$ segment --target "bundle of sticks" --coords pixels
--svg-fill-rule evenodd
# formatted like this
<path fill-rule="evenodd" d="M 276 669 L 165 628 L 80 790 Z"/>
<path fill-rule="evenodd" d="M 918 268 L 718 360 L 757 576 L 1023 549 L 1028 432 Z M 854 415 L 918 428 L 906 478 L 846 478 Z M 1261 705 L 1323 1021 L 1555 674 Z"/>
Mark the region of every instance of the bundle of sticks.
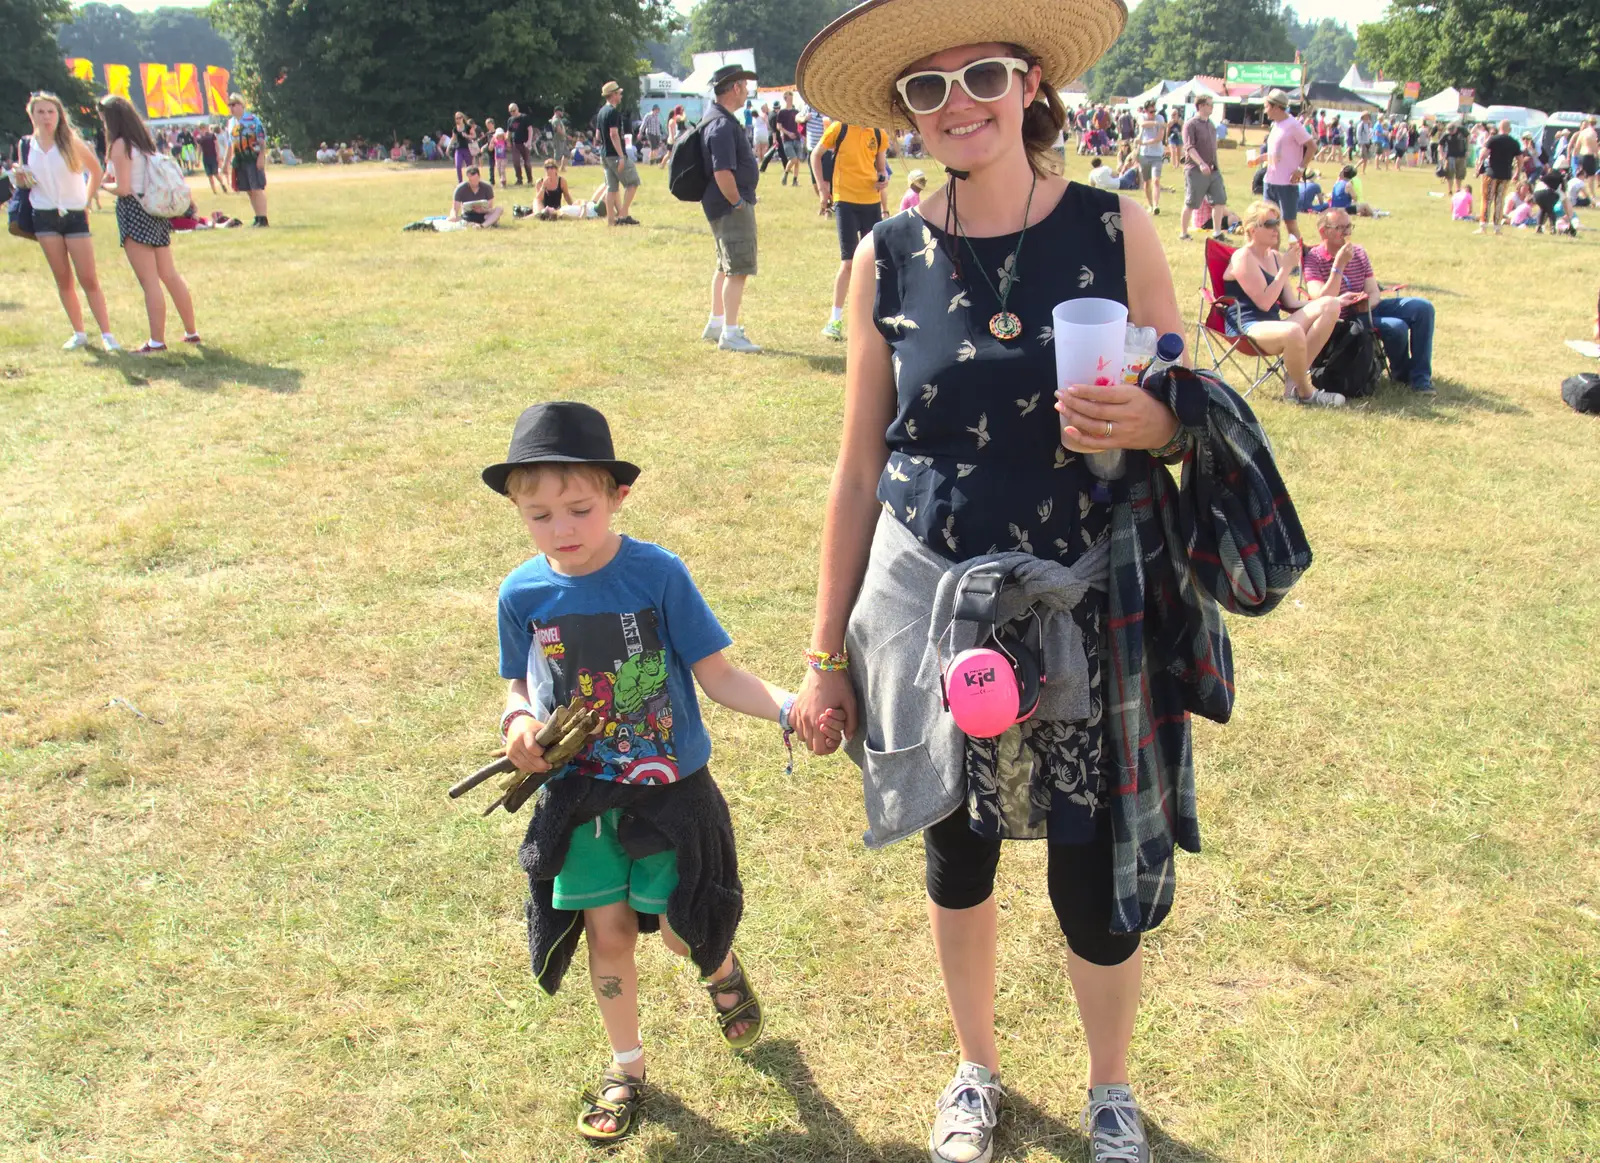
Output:
<path fill-rule="evenodd" d="M 507 776 L 496 784 L 503 793 L 483 811 L 484 817 L 503 806 L 508 813 L 515 813 L 556 772 L 570 762 L 583 750 L 591 736 L 597 735 L 607 722 L 605 717 L 598 709 L 583 707 L 581 696 L 575 695 L 567 705 L 558 708 L 535 736 L 535 740 L 544 750 L 544 758 L 550 766 L 546 772 L 536 774 L 520 772 L 508 757 L 503 755 L 451 787 L 448 794 L 452 798 L 457 798 L 497 775 Z"/>

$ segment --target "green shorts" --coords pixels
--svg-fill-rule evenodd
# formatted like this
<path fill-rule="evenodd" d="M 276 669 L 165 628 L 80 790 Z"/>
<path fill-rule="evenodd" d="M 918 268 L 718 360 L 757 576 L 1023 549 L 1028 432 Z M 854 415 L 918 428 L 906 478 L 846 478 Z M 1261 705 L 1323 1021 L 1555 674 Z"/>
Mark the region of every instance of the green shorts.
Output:
<path fill-rule="evenodd" d="M 638 913 L 664 914 L 669 896 L 678 883 L 676 853 L 672 849 L 640 859 L 630 857 L 619 841 L 617 828 L 621 810 L 614 809 L 577 828 L 572 835 L 569 850 L 553 886 L 553 906 L 560 911 L 579 911 L 625 901 Z"/>

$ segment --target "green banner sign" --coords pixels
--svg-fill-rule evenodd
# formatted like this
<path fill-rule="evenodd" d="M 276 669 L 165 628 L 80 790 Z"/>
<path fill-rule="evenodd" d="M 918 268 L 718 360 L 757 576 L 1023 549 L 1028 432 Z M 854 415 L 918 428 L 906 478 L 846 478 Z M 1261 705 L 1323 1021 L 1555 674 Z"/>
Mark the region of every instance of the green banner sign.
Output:
<path fill-rule="evenodd" d="M 1226 62 L 1223 77 L 1227 83 L 1237 84 L 1275 86 L 1287 89 L 1299 89 L 1304 78 L 1304 66 L 1296 63 L 1250 62 Z"/>

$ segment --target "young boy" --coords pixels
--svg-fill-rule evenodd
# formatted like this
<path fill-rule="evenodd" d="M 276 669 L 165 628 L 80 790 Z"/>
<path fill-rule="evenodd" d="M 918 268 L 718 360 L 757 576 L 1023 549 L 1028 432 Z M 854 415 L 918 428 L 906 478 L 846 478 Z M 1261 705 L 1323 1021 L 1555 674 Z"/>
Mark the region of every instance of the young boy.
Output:
<path fill-rule="evenodd" d="M 597 1089 L 586 1091 L 577 1129 L 587 1139 L 612 1142 L 632 1130 L 646 1072 L 637 1014 L 636 938 L 641 929 L 660 928 L 666 947 L 700 967 L 727 1042 L 739 1050 L 755 1043 L 765 1023 L 761 1003 L 730 943 L 743 907 L 728 809 L 707 768 L 711 748 L 700 717 L 694 682 L 721 705 L 787 726 L 793 696 L 730 663 L 723 652 L 731 643 L 678 557 L 658 546 L 619 535 L 610 525 L 641 470 L 616 458 L 604 415 L 583 403 L 561 402 L 531 406 L 518 418 L 506 461 L 483 470 L 484 483 L 513 501 L 539 554 L 506 577 L 499 594 L 500 673 L 511 682 L 502 727 L 509 757 L 521 772 L 552 772 L 536 736 L 557 709 L 572 704 L 602 717 L 580 751 L 540 791 L 520 856 L 530 879 L 529 926 L 534 972 L 553 994 L 581 932 L 588 937 L 591 983 L 613 1053 Z"/>

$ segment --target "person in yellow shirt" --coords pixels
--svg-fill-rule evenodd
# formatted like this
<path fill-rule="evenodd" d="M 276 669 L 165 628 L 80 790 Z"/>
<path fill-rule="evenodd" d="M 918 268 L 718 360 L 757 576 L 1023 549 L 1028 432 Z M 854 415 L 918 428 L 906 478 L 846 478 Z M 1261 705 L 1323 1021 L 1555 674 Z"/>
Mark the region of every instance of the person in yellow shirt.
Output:
<path fill-rule="evenodd" d="M 882 193 L 887 184 L 887 135 L 883 131 L 834 121 L 827 126 L 817 149 L 812 153 L 811 162 L 820 199 L 824 205 L 832 204 L 840 245 L 841 263 L 835 279 L 831 319 L 822 330 L 822 336 L 841 341 L 843 311 L 851 276 L 852 262 L 857 246 L 883 216 Z M 832 159 L 831 171 L 825 160 Z"/>

